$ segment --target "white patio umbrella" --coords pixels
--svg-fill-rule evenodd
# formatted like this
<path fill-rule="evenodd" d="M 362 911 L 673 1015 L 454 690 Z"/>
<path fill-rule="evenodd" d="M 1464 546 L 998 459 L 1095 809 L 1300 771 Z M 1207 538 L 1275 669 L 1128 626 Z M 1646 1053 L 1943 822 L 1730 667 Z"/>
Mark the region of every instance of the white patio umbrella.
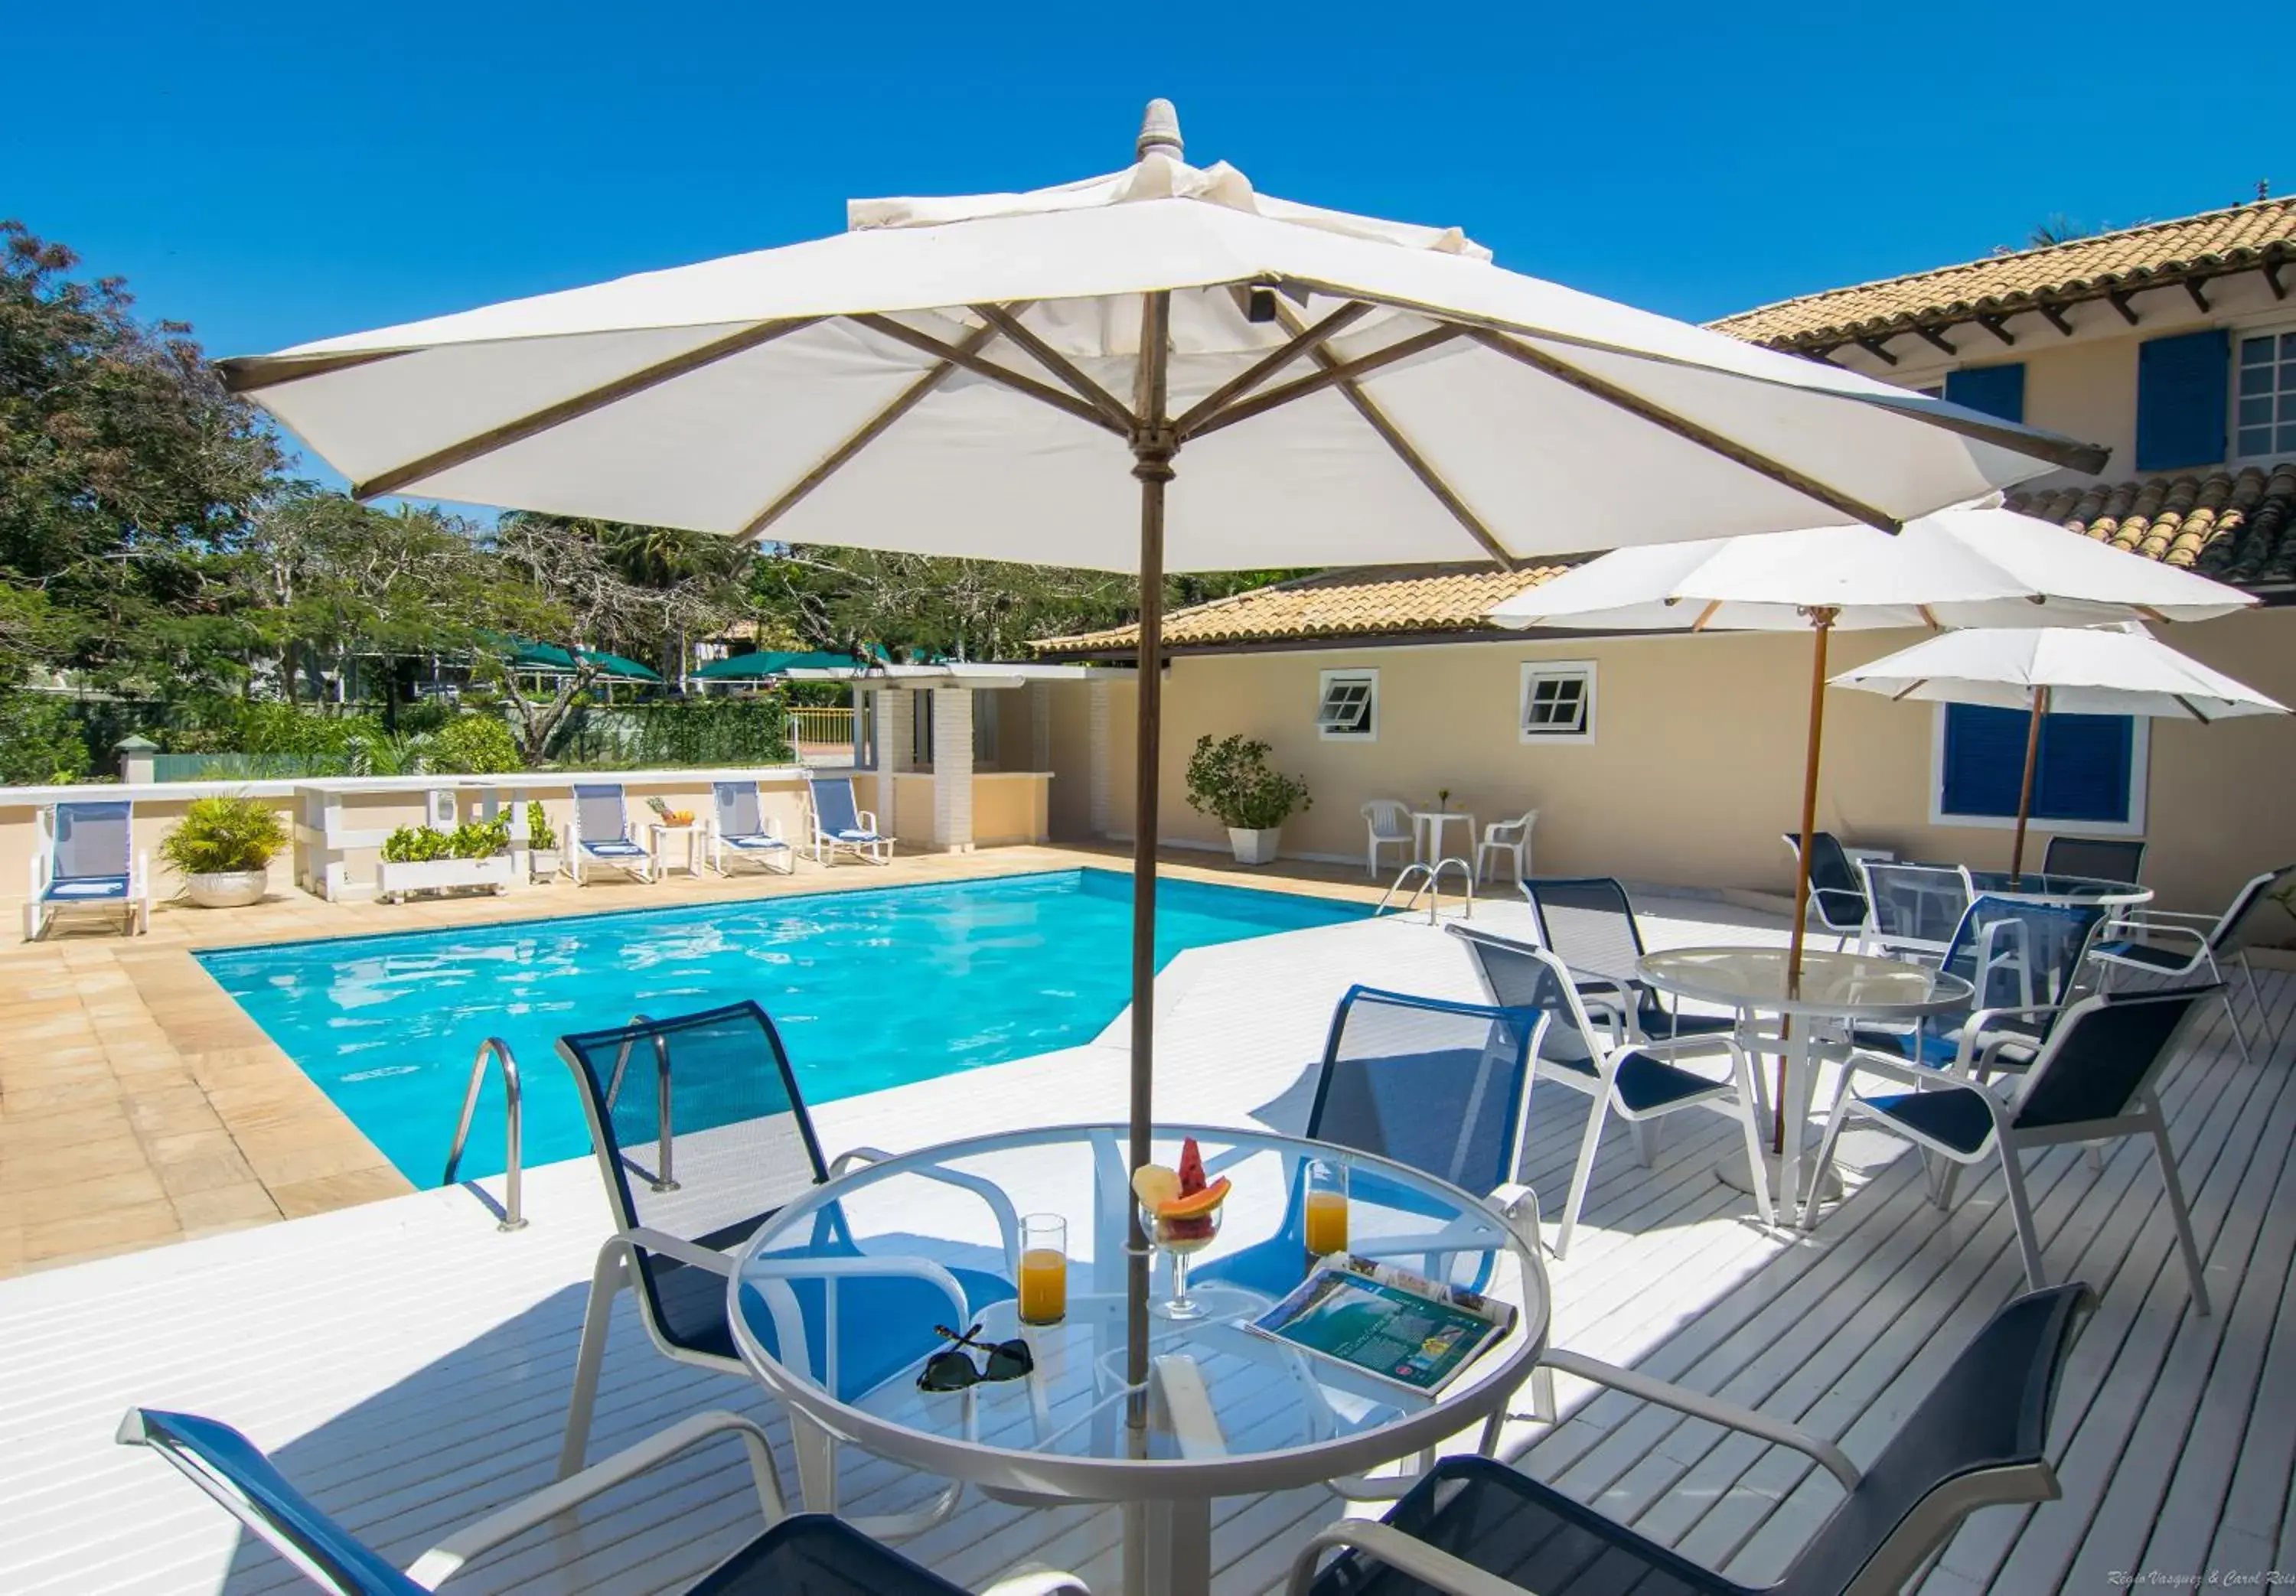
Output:
<path fill-rule="evenodd" d="M 2206 724 L 2231 717 L 2291 713 L 2279 702 L 2167 646 L 2135 622 L 2114 626 L 1982 628 L 1947 633 L 1831 678 L 1833 684 L 1906 699 L 2029 710 L 2030 717 L 2011 869 L 2013 880 L 2021 873 L 2043 724 L 2050 712 L 2188 719 Z"/>
<path fill-rule="evenodd" d="M 2103 452 L 1504 270 L 1457 231 L 1380 221 L 1272 199 L 1229 166 L 1189 167 L 1171 106 L 1156 101 L 1125 171 L 1032 193 L 854 202 L 847 233 L 226 362 L 227 381 L 275 413 L 367 496 L 394 492 L 790 540 L 1138 571 L 1141 585 L 1131 1108 L 1133 1164 L 1149 1157 L 1161 593 L 1164 572 L 1522 556 L 1846 519 L 1880 528 L 2059 464 L 2100 470 Z M 1134 1238 L 1131 1374 L 1144 1374 L 1146 1273 Z M 1619 479 L 1667 483 L 1664 495 L 1618 495 Z"/>

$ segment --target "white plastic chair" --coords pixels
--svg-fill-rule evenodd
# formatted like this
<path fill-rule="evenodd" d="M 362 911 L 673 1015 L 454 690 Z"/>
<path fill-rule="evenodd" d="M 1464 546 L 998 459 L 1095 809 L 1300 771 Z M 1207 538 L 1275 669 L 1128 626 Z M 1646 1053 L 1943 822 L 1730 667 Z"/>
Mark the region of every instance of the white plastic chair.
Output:
<path fill-rule="evenodd" d="M 1409 805 L 1398 800 L 1382 798 L 1367 801 L 1360 809 L 1367 825 L 1366 875 L 1375 878 L 1378 874 L 1380 849 L 1390 846 L 1403 848 L 1407 861 L 1415 855 L 1415 839 Z"/>
<path fill-rule="evenodd" d="M 130 936 L 148 930 L 150 913 L 148 855 L 133 849 L 133 804 L 120 799 L 86 802 L 61 802 L 36 813 L 29 895 L 24 908 L 25 940 L 34 940 L 66 914 L 118 916 Z"/>
<path fill-rule="evenodd" d="M 1533 808 L 1513 820 L 1495 823 L 1486 827 L 1476 851 L 1475 863 L 1477 881 L 1486 879 L 1486 858 L 1492 854 L 1505 854 L 1513 859 L 1513 880 L 1521 880 L 1530 874 L 1531 833 L 1540 812 Z"/>

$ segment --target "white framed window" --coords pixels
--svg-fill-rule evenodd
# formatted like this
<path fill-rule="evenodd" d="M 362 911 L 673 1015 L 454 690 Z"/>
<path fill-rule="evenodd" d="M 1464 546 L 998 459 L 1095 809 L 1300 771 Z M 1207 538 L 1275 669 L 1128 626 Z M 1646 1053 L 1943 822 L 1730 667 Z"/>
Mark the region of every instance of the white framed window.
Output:
<path fill-rule="evenodd" d="M 1316 728 L 1321 741 L 1376 741 L 1378 720 L 1378 672 L 1374 669 L 1321 672 Z"/>
<path fill-rule="evenodd" d="M 2259 462 L 2296 455 L 2296 326 L 2286 325 L 2234 331 L 2232 364 L 2234 388 L 2230 458 L 2236 462 Z"/>
<path fill-rule="evenodd" d="M 2105 836 L 2146 835 L 2150 720 L 2142 717 L 2052 714 L 2044 722 L 2031 806 L 2034 824 L 2042 831 Z M 2030 721 L 2023 710 L 1940 702 L 1935 706 L 1931 741 L 1930 822 L 1935 825 L 2005 829 L 2014 827 Z"/>
<path fill-rule="evenodd" d="M 1591 743 L 1595 737 L 1596 702 L 1596 667 L 1593 661 L 1549 661 L 1525 662 L 1521 667 L 1519 708 L 1519 738 L 1524 744 Z"/>

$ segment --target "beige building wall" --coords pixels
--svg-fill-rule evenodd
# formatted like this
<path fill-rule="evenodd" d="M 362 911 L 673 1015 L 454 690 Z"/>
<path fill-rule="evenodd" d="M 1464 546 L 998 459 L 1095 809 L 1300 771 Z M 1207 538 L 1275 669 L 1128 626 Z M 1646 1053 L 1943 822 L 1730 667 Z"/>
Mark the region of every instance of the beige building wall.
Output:
<path fill-rule="evenodd" d="M 1166 841 L 1225 847 L 1218 823 L 1187 807 L 1182 773 L 1197 737 L 1243 733 L 1269 741 L 1277 767 L 1307 778 L 1315 806 L 1284 826 L 1284 854 L 1361 860 L 1365 836 L 1360 804 L 1377 796 L 1431 806 L 1439 786 L 1485 823 L 1535 806 L 1534 865 L 1542 874 L 1595 873 L 1711 888 L 1791 889 L 1791 858 L 1779 836 L 1797 824 L 1812 645 L 1808 634 L 1743 634 L 1459 644 L 1181 657 L 1166 681 L 1160 834 Z M 2296 859 L 2296 723 L 2277 718 L 2208 725 L 2155 724 L 2146 764 L 2147 875 L 2168 908 L 2218 908 L 2249 875 Z M 1818 823 L 1852 842 L 1983 867 L 2006 867 L 2012 838 L 2006 826 L 1932 823 L 1935 707 L 1832 690 Z M 2296 612 L 2272 611 L 2167 630 L 2176 646 L 2284 701 L 2296 702 Z M 1596 667 L 1595 733 L 1591 743 L 1524 746 L 1515 730 L 1521 665 L 1538 659 L 1591 660 Z M 1380 671 L 1378 741 L 1370 744 L 1319 741 L 1314 720 L 1323 670 L 1371 667 Z M 1112 802 L 1116 834 L 1131 833 L 1135 691 L 1126 683 L 1113 694 Z M 1916 632 L 1841 634 L 1833 644 L 1833 669 L 1845 669 L 1917 641 Z"/>
<path fill-rule="evenodd" d="M 1080 681 L 1058 681 L 1049 683 L 1051 715 L 1051 774 L 1048 817 L 1050 834 L 1054 839 L 1071 842 L 1090 840 L 1090 683 Z"/>

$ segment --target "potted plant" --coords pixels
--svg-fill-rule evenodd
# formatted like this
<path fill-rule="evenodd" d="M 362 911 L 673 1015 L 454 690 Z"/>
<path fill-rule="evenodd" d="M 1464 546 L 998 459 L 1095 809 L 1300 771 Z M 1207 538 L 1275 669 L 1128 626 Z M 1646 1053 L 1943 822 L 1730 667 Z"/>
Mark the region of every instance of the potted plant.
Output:
<path fill-rule="evenodd" d="M 500 894 L 510 890 L 513 863 L 509 851 L 509 820 L 506 814 L 487 822 L 466 821 L 449 832 L 425 825 L 398 828 L 384 842 L 378 873 L 378 894 L 386 902 L 402 902 L 409 893 L 478 887 Z"/>
<path fill-rule="evenodd" d="M 184 879 L 184 893 L 194 905 L 208 908 L 242 906 L 260 902 L 267 891 L 269 863 L 290 841 L 283 817 L 268 804 L 253 797 L 215 796 L 191 800 L 182 819 L 161 842 L 160 855 Z"/>
<path fill-rule="evenodd" d="M 1275 859 L 1281 823 L 1292 814 L 1307 810 L 1312 803 L 1304 780 L 1275 773 L 1267 763 L 1269 744 L 1235 735 L 1217 741 L 1209 734 L 1200 737 L 1185 770 L 1187 796 L 1192 807 L 1218 819 L 1227 829 L 1234 857 L 1242 864 L 1261 864 Z"/>
<path fill-rule="evenodd" d="M 539 800 L 531 800 L 526 807 L 529 878 L 534 882 L 545 882 L 556 878 L 562 864 L 559 841 L 549 822 L 544 806 Z"/>

